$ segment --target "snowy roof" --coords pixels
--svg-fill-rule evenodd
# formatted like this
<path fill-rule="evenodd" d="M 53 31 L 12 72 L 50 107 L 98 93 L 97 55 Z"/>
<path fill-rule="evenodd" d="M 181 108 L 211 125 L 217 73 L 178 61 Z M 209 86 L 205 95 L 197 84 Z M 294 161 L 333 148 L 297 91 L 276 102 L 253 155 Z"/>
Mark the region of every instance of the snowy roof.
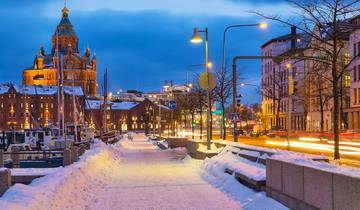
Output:
<path fill-rule="evenodd" d="M 81 86 L 64 86 L 64 92 L 70 95 L 74 95 L 73 94 L 76 96 L 83 96 L 84 94 L 84 93 Z"/>
<path fill-rule="evenodd" d="M 100 101 L 98 100 L 86 100 L 85 102 L 86 104 L 85 109 L 90 110 L 96 110 L 100 109 Z"/>
<path fill-rule="evenodd" d="M 33 86 L 17 85 L 0 85 L 0 94 L 4 94 L 8 92 L 10 88 L 10 86 L 14 87 L 15 91 L 20 94 L 33 95 L 55 95 L 58 91 L 58 86 L 49 86 L 37 85 Z M 74 86 L 75 97 L 76 96 L 82 96 L 85 94 L 84 93 L 81 86 Z M 73 93 L 73 87 L 71 86 L 64 86 L 64 92 L 67 94 L 72 95 Z"/>
<path fill-rule="evenodd" d="M 8 92 L 9 88 L 9 86 L 5 85 L 0 85 L 0 94 L 4 94 L 4 93 Z"/>
<path fill-rule="evenodd" d="M 34 86 L 36 87 L 36 91 L 38 95 L 52 95 L 57 94 L 58 90 L 58 87 L 56 86 Z"/>
<path fill-rule="evenodd" d="M 156 105 L 161 108 L 161 109 L 170 110 L 170 108 L 166 106 L 154 103 L 156 104 L 154 105 Z"/>
<path fill-rule="evenodd" d="M 52 95 L 56 94 L 58 90 L 57 86 L 29 86 L 15 85 L 12 87 L 14 87 L 17 93 L 29 95 Z"/>
<path fill-rule="evenodd" d="M 189 91 L 189 88 L 188 87 L 183 85 L 176 84 L 171 87 L 172 91 L 187 92 Z"/>
<path fill-rule="evenodd" d="M 140 103 L 136 102 L 113 102 L 109 103 L 111 104 L 111 109 L 114 110 L 129 110 L 138 105 Z"/>
<path fill-rule="evenodd" d="M 109 103 L 111 107 L 112 110 L 130 110 L 139 104 L 138 102 L 129 102 L 123 101 L 125 102 L 111 102 Z M 96 110 L 100 109 L 100 104 L 103 102 L 99 100 L 86 100 L 86 109 L 91 110 Z"/>

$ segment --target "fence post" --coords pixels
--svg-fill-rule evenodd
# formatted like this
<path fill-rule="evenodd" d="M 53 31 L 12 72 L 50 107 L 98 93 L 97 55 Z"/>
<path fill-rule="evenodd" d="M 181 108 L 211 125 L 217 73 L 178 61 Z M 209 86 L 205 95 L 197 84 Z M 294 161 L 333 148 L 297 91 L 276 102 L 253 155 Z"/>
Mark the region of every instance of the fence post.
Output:
<path fill-rule="evenodd" d="M 71 150 L 69 149 L 65 149 L 63 152 L 63 165 L 64 167 L 71 164 Z"/>
<path fill-rule="evenodd" d="M 11 183 L 11 171 L 8 169 L 0 169 L 0 198 L 3 194 L 9 187 L 10 189 Z"/>
<path fill-rule="evenodd" d="M 12 152 L 11 156 L 12 162 L 13 160 L 13 165 L 16 169 L 16 167 L 19 167 L 20 163 L 20 149 L 18 147 L 14 147 L 11 152 Z"/>
<path fill-rule="evenodd" d="M 4 151 L 0 150 L 0 168 L 4 167 L 4 163 L 3 152 Z"/>
<path fill-rule="evenodd" d="M 71 163 L 77 162 L 78 160 L 79 155 L 78 154 L 78 148 L 77 146 L 73 146 L 71 149 Z"/>
<path fill-rule="evenodd" d="M 79 156 L 83 155 L 85 153 L 86 149 L 84 148 L 87 146 L 83 145 L 80 145 L 79 150 Z"/>

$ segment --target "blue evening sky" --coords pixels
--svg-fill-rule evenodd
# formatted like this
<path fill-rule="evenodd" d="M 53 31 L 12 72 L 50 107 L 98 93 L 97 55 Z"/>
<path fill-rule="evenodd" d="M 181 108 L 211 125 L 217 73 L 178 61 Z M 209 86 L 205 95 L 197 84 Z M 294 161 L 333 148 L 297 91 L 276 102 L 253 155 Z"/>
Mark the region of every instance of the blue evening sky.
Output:
<path fill-rule="evenodd" d="M 184 0 L 108 0 L 104 1 L 94 0 L 69 0 L 67 4 L 70 11 L 70 18 L 80 39 L 79 46 L 81 53 L 87 47 L 96 52 L 98 61 L 98 82 L 102 83 L 102 75 L 106 66 L 109 71 L 109 87 L 111 91 L 134 89 L 145 91 L 159 91 L 165 80 L 172 80 L 176 83 L 184 83 L 186 79 L 186 67 L 195 64 L 204 63 L 205 45 L 194 46 L 189 41 L 194 27 L 209 27 L 209 39 L 210 59 L 213 63 L 215 68 L 221 68 L 221 51 L 223 30 L 227 25 L 256 23 L 264 20 L 248 12 L 256 10 L 268 14 L 280 14 L 291 17 L 293 9 L 281 0 Z M 22 70 L 32 65 L 34 57 L 38 51 L 40 45 L 44 45 L 47 52 L 51 51 L 51 37 L 61 17 L 61 12 L 64 2 L 60 0 L 1 0 L 0 5 L 0 56 L 0 83 L 12 82 L 21 85 Z M 229 33 L 227 47 L 227 62 L 230 68 L 231 58 L 236 55 L 260 55 L 260 46 L 268 40 L 276 36 L 288 33 L 290 29 L 275 23 L 269 23 L 269 28 L 265 30 L 254 28 L 235 29 Z M 239 68 L 247 83 L 260 84 L 261 76 L 261 67 L 260 62 L 239 62 Z M 244 100 L 248 103 L 258 102 L 260 98 L 252 86 L 239 90 L 245 95 Z M 193 68 L 188 75 L 192 76 L 194 72 L 202 72 L 202 68 Z"/>

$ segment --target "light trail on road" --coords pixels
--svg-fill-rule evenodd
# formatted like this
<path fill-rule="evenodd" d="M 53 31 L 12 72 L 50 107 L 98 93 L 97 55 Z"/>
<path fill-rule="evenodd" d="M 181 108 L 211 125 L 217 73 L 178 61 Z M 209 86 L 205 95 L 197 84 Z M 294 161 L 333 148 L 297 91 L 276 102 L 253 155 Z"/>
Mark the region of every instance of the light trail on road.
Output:
<path fill-rule="evenodd" d="M 293 147 L 306 149 L 310 149 L 318 151 L 320 150 L 321 151 L 333 152 L 334 146 L 332 145 L 330 145 L 318 143 L 294 141 L 290 141 L 290 147 Z M 346 146 L 340 146 L 342 145 L 339 146 L 340 152 L 341 154 L 352 155 L 360 156 L 360 148 L 356 147 Z M 266 144 L 273 145 L 284 146 L 285 148 L 288 144 L 285 140 L 284 142 L 274 141 L 268 141 L 267 139 Z"/>

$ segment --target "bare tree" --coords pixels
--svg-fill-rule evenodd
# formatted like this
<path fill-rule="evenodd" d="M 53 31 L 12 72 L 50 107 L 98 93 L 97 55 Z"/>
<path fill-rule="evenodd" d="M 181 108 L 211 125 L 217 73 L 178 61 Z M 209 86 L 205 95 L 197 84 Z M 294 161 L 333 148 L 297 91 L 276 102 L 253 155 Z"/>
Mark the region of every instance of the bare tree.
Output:
<path fill-rule="evenodd" d="M 231 97 L 232 93 L 232 75 L 228 73 L 229 72 L 226 69 L 222 70 L 218 70 L 214 73 L 216 73 L 217 82 L 217 86 L 214 90 L 214 97 L 216 101 L 220 104 L 222 113 L 221 114 L 221 122 L 222 136 L 221 136 L 225 141 L 226 137 L 226 132 L 225 113 L 225 109 L 230 97 Z"/>
<path fill-rule="evenodd" d="M 329 66 L 329 71 L 331 75 L 331 86 L 333 98 L 333 119 L 334 149 L 334 159 L 340 159 L 339 146 L 339 118 L 340 105 L 339 103 L 341 98 L 340 91 L 341 82 L 346 71 L 345 71 L 351 63 L 351 61 L 346 65 L 342 67 L 341 59 L 347 46 L 347 41 L 346 37 L 351 29 L 355 27 L 346 20 L 349 16 L 357 15 L 360 9 L 358 4 L 360 0 L 316 0 L 302 1 L 288 0 L 289 4 L 296 8 L 301 21 L 293 20 L 286 20 L 277 15 L 269 16 L 260 13 L 256 13 L 263 17 L 272 20 L 274 20 L 289 26 L 294 26 L 300 31 L 312 37 L 312 41 L 311 46 L 314 51 L 314 55 L 319 57 L 321 61 Z"/>
<path fill-rule="evenodd" d="M 279 129 L 280 127 L 280 119 L 281 105 L 281 101 L 288 96 L 288 92 L 286 88 L 287 87 L 286 82 L 288 77 L 287 75 L 288 71 L 285 70 L 280 68 L 280 66 L 277 68 L 274 67 L 272 70 L 272 73 L 268 79 L 267 81 L 263 81 L 262 84 L 261 92 L 263 96 L 273 101 L 274 108 L 273 106 L 271 110 L 271 112 L 276 115 L 275 116 L 275 129 Z"/>

